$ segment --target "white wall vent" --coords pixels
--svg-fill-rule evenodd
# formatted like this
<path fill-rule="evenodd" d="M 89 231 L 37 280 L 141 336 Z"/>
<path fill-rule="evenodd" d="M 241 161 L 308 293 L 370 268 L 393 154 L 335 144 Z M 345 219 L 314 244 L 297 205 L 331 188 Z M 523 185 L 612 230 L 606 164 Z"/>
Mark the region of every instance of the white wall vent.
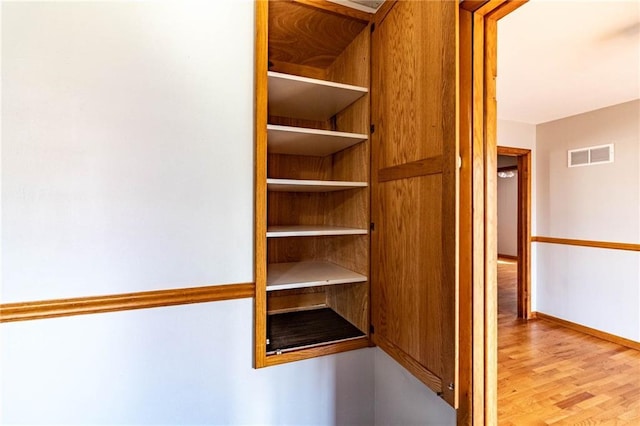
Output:
<path fill-rule="evenodd" d="M 568 150 L 568 167 L 573 167 L 609 163 L 614 161 L 614 144 L 608 144 L 606 145 L 602 145 L 572 150 Z"/>

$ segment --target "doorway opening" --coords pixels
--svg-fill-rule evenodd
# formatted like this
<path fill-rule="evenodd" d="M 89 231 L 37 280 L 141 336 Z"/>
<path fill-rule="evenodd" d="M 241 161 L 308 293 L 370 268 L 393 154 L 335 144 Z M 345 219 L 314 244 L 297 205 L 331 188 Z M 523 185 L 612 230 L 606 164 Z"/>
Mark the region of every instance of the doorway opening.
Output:
<path fill-rule="evenodd" d="M 531 239 L 531 150 L 527 149 L 497 146 L 497 155 L 514 159 L 513 164 L 497 168 L 499 177 L 503 174 L 508 177 L 511 172 L 517 179 L 517 211 L 516 254 L 506 252 L 507 256 L 511 255 L 517 263 L 517 271 L 516 275 L 517 287 L 516 306 L 518 319 L 531 319 L 531 255 L 530 251 Z M 505 253 L 498 253 L 504 256 Z"/>
<path fill-rule="evenodd" d="M 458 413 L 458 424 L 498 424 L 497 395 L 497 242 L 495 201 L 497 166 L 496 124 L 497 120 L 496 89 L 495 84 L 497 72 L 497 21 L 520 7 L 525 1 L 506 1 L 464 0 L 460 5 L 459 17 L 460 27 L 459 41 L 460 65 L 460 116 L 459 125 L 461 166 L 459 174 L 460 188 L 460 206 L 472 206 L 468 209 L 460 209 L 459 226 L 461 230 L 459 241 L 460 268 L 459 273 L 459 300 L 472 303 L 460 303 L 459 319 L 460 323 L 460 382 L 466 384 L 469 391 L 461 395 Z"/>

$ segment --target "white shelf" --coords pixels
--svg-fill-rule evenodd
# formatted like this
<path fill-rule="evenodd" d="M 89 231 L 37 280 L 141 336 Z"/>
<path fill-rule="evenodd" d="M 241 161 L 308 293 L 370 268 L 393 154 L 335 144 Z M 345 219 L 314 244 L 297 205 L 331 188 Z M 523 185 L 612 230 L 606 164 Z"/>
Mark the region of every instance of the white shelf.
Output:
<path fill-rule="evenodd" d="M 337 152 L 364 141 L 368 139 L 368 135 L 306 128 L 275 125 L 267 125 L 268 141 L 268 152 L 274 154 L 304 155 L 309 156 L 326 156 Z"/>
<path fill-rule="evenodd" d="M 269 264 L 267 268 L 267 291 L 291 289 L 339 284 L 363 282 L 367 281 L 367 277 L 329 262 L 311 261 L 304 262 L 284 263 Z"/>
<path fill-rule="evenodd" d="M 329 192 L 346 190 L 367 187 L 367 182 L 333 181 L 309 180 L 279 179 L 268 178 L 267 181 L 267 187 L 269 191 L 278 192 Z"/>
<path fill-rule="evenodd" d="M 369 232 L 365 229 L 364 229 L 330 226 L 318 226 L 297 225 L 293 226 L 270 226 L 267 230 L 267 238 L 286 237 L 327 236 L 354 235 L 365 235 Z"/>
<path fill-rule="evenodd" d="M 325 121 L 344 109 L 368 92 L 368 88 L 320 80 L 268 71 L 268 98 L 270 115 L 321 121 Z"/>

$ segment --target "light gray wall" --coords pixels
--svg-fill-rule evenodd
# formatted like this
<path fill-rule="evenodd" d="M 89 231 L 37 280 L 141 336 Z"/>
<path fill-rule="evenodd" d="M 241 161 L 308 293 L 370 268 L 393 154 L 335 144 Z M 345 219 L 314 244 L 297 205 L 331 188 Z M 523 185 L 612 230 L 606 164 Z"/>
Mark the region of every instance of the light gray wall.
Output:
<path fill-rule="evenodd" d="M 0 424 L 45 424 L 90 425 L 97 424 L 218 425 L 287 424 L 296 425 L 373 424 L 373 349 L 366 349 L 258 370 L 252 369 L 253 330 L 252 299 L 239 300 L 4 324 L 0 335 L 1 353 Z"/>
<path fill-rule="evenodd" d="M 2 301 L 7 302 L 83 296 L 252 281 L 252 141 L 253 90 L 252 2 L 159 2 L 2 2 L 2 19 Z"/>
<path fill-rule="evenodd" d="M 375 424 L 380 426 L 391 425 L 422 425 L 437 426 L 456 425 L 455 411 L 432 391 L 380 349 L 376 348 L 374 353 L 375 373 Z"/>
<path fill-rule="evenodd" d="M 518 183 L 518 176 L 517 171 L 514 171 L 515 176 L 508 178 L 497 178 L 497 201 L 498 205 L 497 209 L 498 223 L 498 254 L 504 255 L 517 256 L 517 243 Z M 498 155 L 498 168 L 517 165 L 517 157 Z"/>
<path fill-rule="evenodd" d="M 543 124 L 537 126 L 537 147 L 540 160 L 538 167 L 538 193 L 539 199 L 538 214 L 539 234 L 548 236 L 637 243 L 640 239 L 640 221 L 638 216 L 640 201 L 638 189 L 640 182 L 640 101 L 634 101 Z M 567 167 L 567 150 L 604 144 L 613 143 L 615 151 L 615 163 L 571 168 Z"/>
<path fill-rule="evenodd" d="M 252 281 L 253 149 L 253 1 L 179 1 L 159 2 L 2 2 L 2 53 L 1 234 L 2 263 L 1 302 L 120 293 L 186 286 Z M 390 360 L 375 363 L 377 350 L 367 349 L 258 370 L 252 368 L 253 338 L 253 301 L 240 300 L 2 324 L 0 328 L 0 424 L 330 424 L 374 425 L 374 401 L 389 401 L 378 411 L 385 421 L 398 424 L 404 419 L 419 419 L 421 424 L 436 424 L 443 415 L 451 425 L 452 410 Z M 394 393 L 382 396 L 388 380 Z M 408 401 L 399 398 L 405 394 L 415 395 Z M 374 385 L 374 374 L 382 379 Z"/>
<path fill-rule="evenodd" d="M 537 186 L 538 172 L 537 168 L 538 156 L 536 146 L 536 126 L 532 124 L 503 120 L 498 120 L 497 127 L 497 132 L 498 146 L 528 149 L 531 150 L 531 174 L 530 176 L 532 189 L 531 200 L 531 229 L 532 235 L 537 235 L 537 220 L 536 216 L 537 206 Z M 537 291 L 536 287 L 537 283 L 537 253 L 532 249 L 531 258 L 531 307 L 534 312 L 536 309 Z M 497 203 L 500 203 L 500 195 L 498 195 Z"/>
<path fill-rule="evenodd" d="M 536 185 L 536 166 L 537 162 L 536 143 L 536 126 L 532 124 L 518 122 L 505 120 L 498 120 L 497 127 L 497 136 L 498 146 L 503 147 L 521 148 L 531 150 L 531 157 L 532 203 L 532 212 L 536 211 L 537 205 L 536 200 L 537 196 Z M 535 235 L 537 230 L 535 214 L 532 218 L 532 234 Z"/>
<path fill-rule="evenodd" d="M 537 126 L 538 235 L 551 237 L 616 242 L 640 243 L 640 100 L 618 105 L 543 124 Z M 640 253 L 537 243 L 535 247 L 538 259 L 537 275 L 537 310 L 564 319 L 640 342 Z M 614 143 L 615 163 L 567 168 L 567 149 Z"/>

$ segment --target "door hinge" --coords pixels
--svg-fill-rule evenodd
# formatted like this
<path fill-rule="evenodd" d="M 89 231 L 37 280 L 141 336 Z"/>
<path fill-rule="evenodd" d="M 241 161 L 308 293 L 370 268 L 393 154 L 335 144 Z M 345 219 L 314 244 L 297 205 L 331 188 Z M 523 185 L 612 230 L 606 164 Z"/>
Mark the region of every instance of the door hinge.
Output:
<path fill-rule="evenodd" d="M 375 29 L 375 23 L 372 23 L 370 29 L 371 27 L 371 33 L 373 33 Z"/>
<path fill-rule="evenodd" d="M 459 156 L 458 155 L 457 164 L 458 169 L 460 169 L 462 166 L 462 158 L 463 157 Z"/>
<path fill-rule="evenodd" d="M 370 230 L 373 231 L 375 230 L 375 223 L 371 222 L 373 223 L 370 223 Z"/>
<path fill-rule="evenodd" d="M 374 326 L 371 324 L 369 328 L 370 334 L 374 334 Z"/>
<path fill-rule="evenodd" d="M 375 131 L 375 125 L 371 124 L 370 127 L 370 132 L 372 135 Z"/>

